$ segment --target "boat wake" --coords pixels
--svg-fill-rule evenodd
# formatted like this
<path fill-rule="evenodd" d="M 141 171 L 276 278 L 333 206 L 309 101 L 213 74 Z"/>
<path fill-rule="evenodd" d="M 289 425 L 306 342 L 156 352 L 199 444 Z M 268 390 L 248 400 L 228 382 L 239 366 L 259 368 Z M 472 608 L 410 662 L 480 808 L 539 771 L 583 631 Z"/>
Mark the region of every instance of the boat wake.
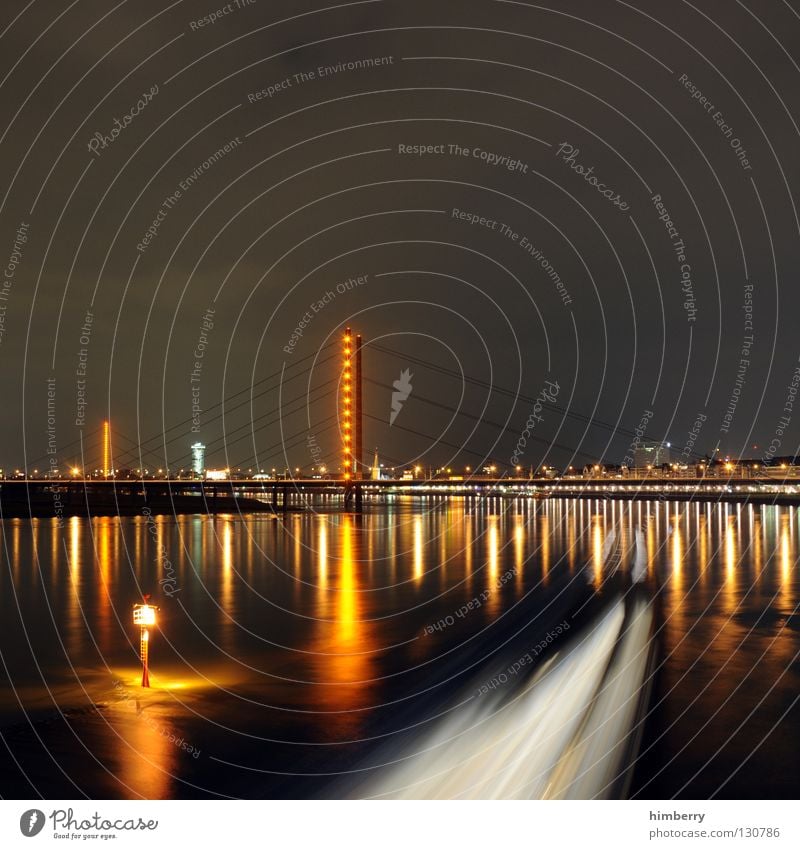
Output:
<path fill-rule="evenodd" d="M 387 764 L 391 756 L 386 749 L 378 774 L 358 790 L 361 797 L 448 799 L 574 799 L 619 798 L 625 795 L 638 748 L 644 714 L 648 703 L 653 651 L 653 604 L 644 587 L 647 561 L 642 533 L 636 532 L 635 551 L 621 554 L 616 538 L 605 548 L 605 575 L 626 572 L 626 579 L 589 623 L 582 623 L 553 639 L 548 656 L 520 658 L 492 677 L 476 676 L 446 716 L 438 721 L 418 744 L 415 754 Z M 521 671 L 529 667 L 534 670 L 524 678 Z"/>

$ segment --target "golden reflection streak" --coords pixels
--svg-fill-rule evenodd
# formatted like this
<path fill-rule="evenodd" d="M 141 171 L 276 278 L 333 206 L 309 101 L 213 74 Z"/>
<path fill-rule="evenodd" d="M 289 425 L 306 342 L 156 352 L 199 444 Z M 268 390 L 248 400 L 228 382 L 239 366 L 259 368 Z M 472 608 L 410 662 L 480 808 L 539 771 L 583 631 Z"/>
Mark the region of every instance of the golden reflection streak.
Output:
<path fill-rule="evenodd" d="M 393 584 L 397 582 L 397 544 L 396 523 L 393 521 L 388 521 L 386 528 L 386 536 L 388 540 L 388 552 L 389 560 L 391 565 L 390 570 L 390 583 Z"/>
<path fill-rule="evenodd" d="M 67 631 L 70 641 L 70 653 L 74 654 L 80 649 L 82 642 L 81 592 L 83 588 L 81 550 L 82 520 L 78 517 L 72 517 L 69 521 L 69 565 L 71 584 L 71 595 L 69 605 L 69 622 Z"/>
<path fill-rule="evenodd" d="M 473 526 L 474 518 L 473 514 L 468 514 L 465 518 L 465 534 L 463 550 L 464 554 L 466 578 L 466 589 L 471 592 L 473 579 Z"/>
<path fill-rule="evenodd" d="M 755 574 L 755 578 L 759 585 L 761 584 L 762 574 L 764 568 L 762 527 L 760 509 L 757 514 L 754 508 L 751 536 L 753 563 Z"/>
<path fill-rule="evenodd" d="M 254 528 L 251 520 L 246 528 L 247 534 L 247 550 L 246 557 L 247 579 L 248 582 L 252 582 L 253 575 L 255 543 L 254 534 Z"/>
<path fill-rule="evenodd" d="M 706 585 L 709 575 L 710 568 L 709 559 L 709 525 L 707 516 L 704 514 L 700 514 L 697 519 L 698 525 L 697 529 L 699 558 L 699 574 L 702 585 Z"/>
<path fill-rule="evenodd" d="M 498 519 L 496 515 L 488 516 L 487 551 L 487 559 L 488 571 L 487 575 L 492 586 L 497 579 L 499 568 L 499 542 Z"/>
<path fill-rule="evenodd" d="M 111 633 L 111 617 L 113 609 L 111 581 L 111 536 L 114 531 L 112 520 L 106 517 L 96 519 L 96 524 L 94 528 L 95 542 L 95 550 L 98 567 L 99 579 L 96 585 L 98 600 L 97 623 L 100 642 L 102 648 L 107 651 L 110 647 Z"/>
<path fill-rule="evenodd" d="M 413 558 L 413 575 L 415 580 L 420 581 L 424 573 L 423 550 L 423 538 L 422 517 L 418 515 L 414 517 L 414 540 L 413 547 L 414 553 Z"/>
<path fill-rule="evenodd" d="M 130 695 L 130 700 L 123 709 L 126 713 L 133 708 L 135 715 L 126 716 L 126 725 L 122 730 L 128 745 L 121 744 L 116 747 L 119 759 L 115 771 L 121 782 L 146 798 L 165 799 L 170 797 L 171 778 L 177 769 L 176 758 L 180 755 L 189 758 L 169 738 L 172 729 L 160 722 L 157 716 L 144 708 L 137 697 Z M 127 690 L 124 696 L 129 697 Z"/>
<path fill-rule="evenodd" d="M 515 518 L 514 537 L 514 566 L 516 574 L 516 579 L 515 584 L 518 591 L 522 589 L 524 568 L 525 562 L 525 524 L 526 520 L 524 515 L 517 514 Z"/>
<path fill-rule="evenodd" d="M 734 613 L 736 607 L 737 575 L 736 565 L 737 557 L 737 542 L 735 526 L 735 518 L 727 515 L 726 520 L 724 548 L 725 554 L 725 576 L 723 598 L 724 611 L 730 616 Z"/>
<path fill-rule="evenodd" d="M 154 517 L 156 531 L 155 538 L 155 545 L 154 562 L 159 564 L 159 570 L 163 562 L 162 552 L 168 551 L 168 545 L 165 536 L 165 519 L 162 515 Z M 150 592 L 151 587 L 146 587 L 143 592 Z M 161 575 L 156 574 L 156 582 Z"/>
<path fill-rule="evenodd" d="M 220 542 L 221 546 L 222 564 L 220 587 L 221 625 L 224 633 L 228 636 L 229 626 L 235 614 L 233 606 L 234 562 L 233 539 L 233 531 L 232 522 L 224 520 Z"/>
<path fill-rule="evenodd" d="M 675 592 L 678 593 L 682 592 L 683 584 L 683 542 L 680 519 L 680 516 L 675 516 L 671 526 L 672 544 L 672 575 Z"/>
<path fill-rule="evenodd" d="M 13 572 L 13 579 L 16 585 L 19 580 L 22 558 L 20 548 L 21 534 L 20 536 L 22 519 L 10 519 L 12 529 L 11 540 L 11 560 Z"/>
<path fill-rule="evenodd" d="M 446 531 L 439 531 L 439 549 L 438 570 L 440 586 L 443 590 L 446 586 L 446 579 L 449 542 L 455 533 L 456 522 L 458 521 L 453 504 L 448 504 L 446 508 L 447 512 L 446 527 Z"/>
<path fill-rule="evenodd" d="M 325 592 L 327 588 L 328 572 L 328 531 L 327 518 L 324 516 L 318 516 L 317 547 L 317 552 L 318 572 L 317 577 L 318 587 L 321 592 L 320 600 L 325 607 Z"/>
<path fill-rule="evenodd" d="M 540 523 L 540 540 L 541 538 L 540 552 L 542 576 L 542 583 L 546 586 L 549 580 L 550 564 L 551 554 L 550 547 L 551 543 L 550 536 L 550 523 L 548 513 L 542 513 Z"/>
<path fill-rule="evenodd" d="M 649 504 L 648 506 L 648 516 L 645 527 L 648 569 L 648 577 L 653 578 L 655 571 L 656 539 L 656 532 L 654 523 L 649 513 Z"/>
<path fill-rule="evenodd" d="M 568 511 L 568 535 L 568 562 L 570 574 L 574 573 L 574 571 L 577 555 L 576 549 L 577 539 L 577 523 L 574 509 L 574 501 Z"/>
<path fill-rule="evenodd" d="M 364 598 L 359 586 L 358 563 L 355 556 L 354 524 L 351 515 L 344 515 L 338 528 L 339 552 L 336 572 L 332 618 L 320 617 L 318 621 L 318 637 L 313 645 L 316 668 L 315 678 L 327 683 L 314 688 L 314 695 L 327 711 L 342 711 L 341 715 L 331 714 L 322 730 L 331 739 L 354 733 L 362 721 L 362 713 L 352 710 L 363 706 L 369 698 L 371 684 L 359 683 L 373 677 L 369 652 L 373 642 L 371 628 L 363 622 L 363 610 Z"/>
<path fill-rule="evenodd" d="M 294 543 L 294 548 L 293 557 L 295 578 L 301 578 L 302 554 L 302 542 L 303 530 L 301 525 L 302 517 L 298 514 L 294 514 L 293 519 L 291 533 Z M 295 582 L 295 592 L 299 588 L 300 584 L 297 579 Z"/>
<path fill-rule="evenodd" d="M 192 568 L 195 573 L 200 574 L 200 568 L 204 561 L 203 554 L 206 544 L 210 547 L 213 545 L 213 532 L 214 522 L 213 517 L 209 520 L 197 516 L 192 525 L 192 539 L 190 559 Z"/>
<path fill-rule="evenodd" d="M 596 589 L 601 589 L 603 578 L 603 544 L 604 540 L 601 525 L 601 517 L 599 516 L 592 516 L 592 522 L 593 526 L 592 533 L 592 555 L 594 570 L 594 584 Z"/>
<path fill-rule="evenodd" d="M 782 515 L 780 525 L 780 559 L 781 587 L 779 595 L 781 606 L 786 614 L 792 610 L 791 599 L 791 567 L 794 561 L 793 550 L 790 529 L 790 515 Z"/>
<path fill-rule="evenodd" d="M 54 518 L 51 522 L 51 581 L 53 589 L 57 589 L 59 581 L 59 573 L 60 533 L 59 535 L 60 520 Z"/>
<path fill-rule="evenodd" d="M 486 548 L 486 589 L 489 594 L 486 603 L 486 613 L 490 615 L 496 613 L 500 605 L 501 590 L 497 584 L 499 573 L 499 532 L 497 515 L 489 515 L 487 519 Z"/>
<path fill-rule="evenodd" d="M 40 520 L 36 517 L 32 517 L 29 521 L 29 525 L 31 538 L 32 553 L 30 562 L 35 566 L 31 570 L 31 576 L 34 586 L 38 583 L 41 561 L 38 555 L 38 541 Z"/>
<path fill-rule="evenodd" d="M 134 537 L 133 550 L 133 562 L 137 568 L 142 561 L 142 543 L 143 537 L 146 532 L 147 524 L 145 519 L 143 518 L 135 520 L 133 530 Z"/>
<path fill-rule="evenodd" d="M 339 585 L 337 595 L 336 628 L 336 640 L 339 651 L 357 650 L 359 648 L 353 645 L 355 636 L 357 632 L 358 614 L 358 589 L 355 565 L 353 557 L 352 520 L 350 516 L 345 516 L 342 525 L 341 550 L 341 559 L 339 573 Z"/>
<path fill-rule="evenodd" d="M 681 528 L 680 516 L 670 517 L 668 510 L 665 514 L 664 530 L 666 535 L 663 541 L 663 555 L 669 570 L 669 577 L 665 584 L 669 600 L 670 614 L 665 624 L 668 643 L 673 646 L 677 645 L 684 636 L 688 627 L 689 615 L 686 611 L 686 599 L 684 595 L 684 571 L 683 567 L 684 543 Z M 654 531 L 657 536 L 657 529 L 651 527 L 649 531 Z"/>

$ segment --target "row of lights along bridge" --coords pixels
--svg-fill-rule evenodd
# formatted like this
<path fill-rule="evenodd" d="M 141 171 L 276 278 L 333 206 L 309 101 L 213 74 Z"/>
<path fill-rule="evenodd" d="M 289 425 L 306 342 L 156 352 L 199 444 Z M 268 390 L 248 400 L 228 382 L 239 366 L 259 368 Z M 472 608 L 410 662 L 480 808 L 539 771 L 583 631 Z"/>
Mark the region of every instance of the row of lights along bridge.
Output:
<path fill-rule="evenodd" d="M 14 468 L 13 472 L 0 468 L 0 479 L 111 480 L 264 480 L 323 479 L 351 481 L 356 479 L 409 480 L 460 480 L 481 478 L 522 480 L 580 478 L 715 477 L 794 477 L 800 468 L 795 458 L 777 459 L 768 465 L 757 460 L 708 458 L 695 464 L 669 462 L 669 443 L 643 443 L 636 453 L 638 462 L 632 467 L 595 462 L 578 467 L 570 465 L 565 468 L 545 464 L 538 466 L 507 465 L 491 460 L 475 468 L 471 465 L 438 467 L 415 464 L 387 467 L 379 463 L 377 449 L 370 469 L 363 462 L 362 336 L 346 327 L 343 337 L 339 419 L 342 443 L 341 464 L 333 467 L 319 461 L 310 466 L 289 468 L 207 468 L 205 464 L 206 446 L 198 441 L 191 445 L 191 465 L 187 468 L 115 468 L 112 462 L 111 423 L 107 420 L 102 423 L 101 464 L 99 468 L 85 469 L 76 461 L 64 471 L 52 464 L 46 470 Z"/>

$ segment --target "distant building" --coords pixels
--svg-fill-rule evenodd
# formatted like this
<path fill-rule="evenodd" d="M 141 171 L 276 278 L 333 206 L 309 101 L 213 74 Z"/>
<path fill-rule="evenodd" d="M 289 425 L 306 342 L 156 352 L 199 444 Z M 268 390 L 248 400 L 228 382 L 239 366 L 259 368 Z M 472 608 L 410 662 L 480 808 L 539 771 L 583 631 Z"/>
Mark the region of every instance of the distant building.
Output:
<path fill-rule="evenodd" d="M 634 465 L 638 468 L 643 468 L 649 466 L 654 467 L 663 465 L 671 462 L 671 444 L 660 442 L 642 442 L 634 449 Z"/>
<path fill-rule="evenodd" d="M 199 477 L 203 477 L 205 469 L 205 451 L 206 447 L 203 443 L 197 442 L 191 445 L 192 467 L 193 474 Z"/>

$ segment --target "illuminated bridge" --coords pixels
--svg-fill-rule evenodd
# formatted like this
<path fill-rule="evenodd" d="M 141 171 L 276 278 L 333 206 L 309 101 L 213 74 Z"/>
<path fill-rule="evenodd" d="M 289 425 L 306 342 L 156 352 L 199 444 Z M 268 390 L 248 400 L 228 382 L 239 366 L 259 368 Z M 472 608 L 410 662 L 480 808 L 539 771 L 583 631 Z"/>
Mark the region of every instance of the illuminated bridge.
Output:
<path fill-rule="evenodd" d="M 120 475 L 121 462 L 157 456 L 148 443 L 186 442 L 185 421 L 140 444 L 113 430 L 108 420 L 96 431 L 80 436 L 81 458 L 96 452 L 101 466 L 88 476 L 77 465 L 64 469 L 61 475 L 18 473 L 0 481 L 0 516 L 136 515 L 144 511 L 170 513 L 279 512 L 304 509 L 362 510 L 365 505 L 379 506 L 397 498 L 522 499 L 552 497 L 597 499 L 686 500 L 800 504 L 800 479 L 793 477 L 796 468 L 750 470 L 746 476 L 740 468 L 698 477 L 694 469 L 635 477 L 621 474 L 589 472 L 589 476 L 564 472 L 548 477 L 510 475 L 489 476 L 480 474 L 421 476 L 419 465 L 401 479 L 372 479 L 372 470 L 364 461 L 363 437 L 364 427 L 362 355 L 364 339 L 347 327 L 336 347 L 323 361 L 334 361 L 338 377 L 328 383 L 336 383 L 336 421 L 341 447 L 341 465 L 311 477 L 286 475 L 242 474 L 170 475 L 167 469 L 130 470 Z M 564 416 L 576 416 L 595 426 L 613 427 L 559 407 Z M 228 448 L 242 437 L 227 436 L 218 447 Z M 284 453 L 295 445 L 289 436 L 279 447 Z M 438 443 L 454 450 L 467 450 L 439 439 Z M 235 395 L 225 403 L 250 403 L 252 396 L 240 402 Z M 407 360 L 434 367 L 417 358 L 407 356 Z M 491 391 L 509 392 L 501 388 L 490 386 Z M 514 393 L 515 400 L 531 401 Z M 248 437 L 257 428 L 253 420 Z M 434 398 L 421 400 L 437 405 Z"/>

